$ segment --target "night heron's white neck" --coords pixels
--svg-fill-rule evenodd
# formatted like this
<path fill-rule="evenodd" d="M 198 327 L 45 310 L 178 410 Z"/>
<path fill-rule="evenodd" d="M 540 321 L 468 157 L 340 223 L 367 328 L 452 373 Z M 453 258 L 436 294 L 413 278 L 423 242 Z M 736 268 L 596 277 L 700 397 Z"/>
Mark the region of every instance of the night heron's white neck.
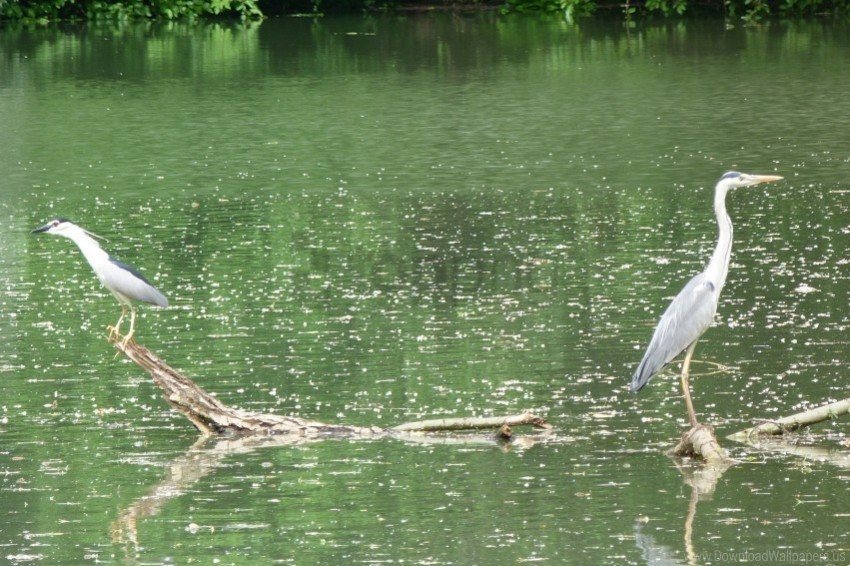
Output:
<path fill-rule="evenodd" d="M 84 230 L 78 226 L 74 225 L 57 234 L 72 240 L 78 247 L 92 268 L 99 279 L 103 282 L 103 273 L 101 268 L 110 258 L 109 254 L 100 247 L 99 243 Z"/>

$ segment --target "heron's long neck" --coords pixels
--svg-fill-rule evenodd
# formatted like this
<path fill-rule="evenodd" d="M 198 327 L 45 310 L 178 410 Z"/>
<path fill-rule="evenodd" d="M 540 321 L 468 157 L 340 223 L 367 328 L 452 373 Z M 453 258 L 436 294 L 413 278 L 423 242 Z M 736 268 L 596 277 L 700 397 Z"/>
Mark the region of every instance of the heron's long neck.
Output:
<path fill-rule="evenodd" d="M 101 248 L 97 241 L 81 230 L 69 233 L 67 237 L 75 242 L 83 254 L 86 259 L 99 277 L 101 276 L 99 269 L 103 262 L 109 259 L 108 253 Z"/>
<path fill-rule="evenodd" d="M 727 191 L 724 187 L 718 187 L 715 192 L 714 206 L 718 227 L 718 242 L 705 271 L 715 285 L 717 295 L 721 291 L 726 279 L 731 256 L 733 233 L 733 228 L 731 220 L 726 210 L 725 200 Z"/>

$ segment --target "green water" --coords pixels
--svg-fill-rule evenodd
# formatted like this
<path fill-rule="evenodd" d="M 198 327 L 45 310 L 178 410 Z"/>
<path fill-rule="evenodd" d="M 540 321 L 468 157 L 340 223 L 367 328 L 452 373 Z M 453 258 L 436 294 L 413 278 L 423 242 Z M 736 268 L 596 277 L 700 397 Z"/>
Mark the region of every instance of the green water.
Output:
<path fill-rule="evenodd" d="M 716 323 L 697 347 L 693 393 L 699 414 L 722 435 L 847 394 L 848 220 L 850 46 L 846 27 L 812 23 L 726 29 L 721 21 L 641 27 L 446 15 L 408 18 L 288 19 L 249 25 L 100 25 L 0 32 L 0 557 L 12 563 L 297 564 L 725 563 L 735 561 L 849 563 L 846 424 L 820 426 L 777 452 L 723 443 L 743 463 L 712 479 L 663 455 L 686 425 L 674 371 L 659 376 L 637 397 L 628 394 L 628 381 L 667 302 L 706 261 L 714 242 L 712 184 L 727 169 L 784 175 L 787 181 L 731 194 L 728 203 L 736 228 L 736 249 Z M 144 272 L 171 300 L 169 308 L 140 307 L 137 339 L 228 404 L 334 423 L 386 426 L 420 418 L 536 412 L 547 416 L 556 430 L 507 447 L 488 442 L 390 440 L 252 444 L 248 441 L 202 441 L 185 419 L 170 410 L 146 373 L 115 355 L 104 334 L 121 312 L 70 241 L 28 232 L 59 215 L 109 239 L 103 247 Z"/>

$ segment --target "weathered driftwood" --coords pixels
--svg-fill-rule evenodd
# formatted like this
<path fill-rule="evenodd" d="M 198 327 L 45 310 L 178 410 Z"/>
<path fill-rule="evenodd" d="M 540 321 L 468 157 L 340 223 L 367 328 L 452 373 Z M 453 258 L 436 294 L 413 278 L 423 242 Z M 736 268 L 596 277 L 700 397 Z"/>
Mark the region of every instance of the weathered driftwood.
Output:
<path fill-rule="evenodd" d="M 529 413 L 502 417 L 446 419 L 403 424 L 389 429 L 328 424 L 296 417 L 245 411 L 228 406 L 209 394 L 146 348 L 132 340 L 124 345 L 121 334 L 112 334 L 108 340 L 131 360 L 150 373 L 155 384 L 163 391 L 165 399 L 171 407 L 188 418 L 196 428 L 206 435 L 228 432 L 239 433 L 294 434 L 313 437 L 325 435 L 367 437 L 395 436 L 403 433 L 488 428 L 497 430 L 501 438 L 511 438 L 510 427 L 526 424 L 545 429 L 551 429 L 550 425 L 542 418 Z"/>
<path fill-rule="evenodd" d="M 711 465 L 728 465 L 736 461 L 727 456 L 725 452 L 720 446 L 715 437 L 713 428 L 704 424 L 698 424 L 684 433 L 678 444 L 668 452 L 668 455 L 695 458 L 700 459 Z"/>
<path fill-rule="evenodd" d="M 729 439 L 744 443 L 749 442 L 761 435 L 779 435 L 797 430 L 801 428 L 829 420 L 842 416 L 850 412 L 850 399 L 846 399 L 834 402 L 779 419 L 767 421 L 753 427 L 740 431 L 728 436 Z"/>
<path fill-rule="evenodd" d="M 155 383 L 163 392 L 166 400 L 171 407 L 185 416 L 205 435 L 224 432 L 248 432 L 286 433 L 305 435 L 319 435 L 324 434 L 370 436 L 385 434 L 382 428 L 374 428 L 330 425 L 296 417 L 251 412 L 229 407 L 203 390 L 190 380 L 172 368 L 146 348 L 132 340 L 125 345 L 122 336 L 117 334 L 109 338 L 111 342 L 130 359 L 150 373 Z"/>

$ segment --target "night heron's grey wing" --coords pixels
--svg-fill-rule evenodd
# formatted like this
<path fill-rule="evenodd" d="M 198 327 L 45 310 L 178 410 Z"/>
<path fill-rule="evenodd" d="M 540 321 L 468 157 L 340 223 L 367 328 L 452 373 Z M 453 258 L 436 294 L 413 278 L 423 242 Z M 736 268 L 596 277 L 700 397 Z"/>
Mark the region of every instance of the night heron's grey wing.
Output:
<path fill-rule="evenodd" d="M 705 274 L 701 273 L 693 278 L 675 298 L 660 319 L 647 350 L 632 379 L 631 390 L 636 392 L 643 388 L 649 380 L 702 335 L 711 325 L 717 306 L 717 296 L 716 287 Z"/>
<path fill-rule="evenodd" d="M 114 270 L 108 270 L 104 277 L 104 284 L 112 290 L 130 299 L 150 303 L 164 307 L 168 306 L 168 299 L 159 291 L 136 269 L 113 258 L 109 258 L 109 262 L 120 269 Z"/>

